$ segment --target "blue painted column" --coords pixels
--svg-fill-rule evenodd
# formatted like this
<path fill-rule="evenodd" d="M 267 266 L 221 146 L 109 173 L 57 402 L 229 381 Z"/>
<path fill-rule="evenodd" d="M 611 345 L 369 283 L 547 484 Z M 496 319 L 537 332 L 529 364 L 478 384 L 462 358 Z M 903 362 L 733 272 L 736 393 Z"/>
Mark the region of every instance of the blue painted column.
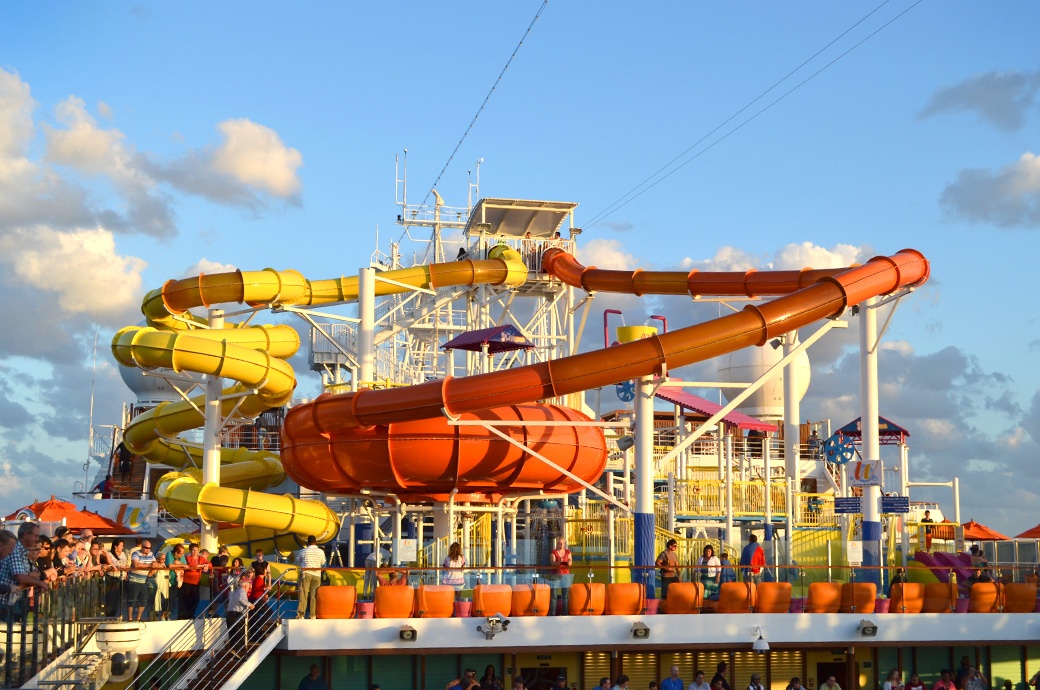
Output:
<path fill-rule="evenodd" d="M 634 520 L 635 542 L 635 570 L 632 580 L 646 584 L 646 598 L 656 598 L 655 584 L 656 574 L 653 568 L 655 561 L 655 520 L 653 500 L 653 448 L 654 426 L 653 386 L 651 377 L 643 377 L 636 380 L 635 487 L 635 507 Z"/>

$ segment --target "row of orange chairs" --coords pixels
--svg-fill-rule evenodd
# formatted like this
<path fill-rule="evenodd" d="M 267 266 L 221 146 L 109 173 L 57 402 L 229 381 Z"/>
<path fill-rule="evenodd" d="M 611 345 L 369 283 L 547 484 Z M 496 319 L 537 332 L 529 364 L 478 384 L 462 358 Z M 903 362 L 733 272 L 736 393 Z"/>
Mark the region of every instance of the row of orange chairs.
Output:
<path fill-rule="evenodd" d="M 662 614 L 688 614 L 710 611 L 721 613 L 786 613 L 792 610 L 792 585 L 783 582 L 745 583 L 722 583 L 717 601 L 705 601 L 702 583 L 681 582 L 670 584 L 667 598 L 660 603 Z M 455 614 L 455 589 L 444 585 L 378 587 L 375 592 L 374 613 L 375 618 L 446 618 Z M 567 606 L 569 615 L 637 615 L 647 611 L 644 585 L 636 583 L 589 583 L 570 586 Z M 550 592 L 547 584 L 479 585 L 474 588 L 471 615 L 544 616 L 548 614 Z M 809 613 L 875 613 L 876 585 L 864 582 L 850 583 L 819 582 L 810 584 L 803 611 Z M 954 611 L 957 603 L 957 587 L 949 583 L 902 583 L 893 586 L 889 613 L 938 613 Z M 1032 612 L 1036 605 L 1037 587 L 1036 583 L 975 583 L 971 588 L 968 612 Z M 323 586 L 317 591 L 317 618 L 351 618 L 355 616 L 357 589 L 349 586 Z"/>
<path fill-rule="evenodd" d="M 979 582 L 972 585 L 968 596 L 967 613 L 1029 613 L 1037 610 L 1037 583 L 1011 583 Z M 902 583 L 893 586 L 889 613 L 941 613 L 955 611 L 957 602 L 957 587 L 951 583 Z"/>

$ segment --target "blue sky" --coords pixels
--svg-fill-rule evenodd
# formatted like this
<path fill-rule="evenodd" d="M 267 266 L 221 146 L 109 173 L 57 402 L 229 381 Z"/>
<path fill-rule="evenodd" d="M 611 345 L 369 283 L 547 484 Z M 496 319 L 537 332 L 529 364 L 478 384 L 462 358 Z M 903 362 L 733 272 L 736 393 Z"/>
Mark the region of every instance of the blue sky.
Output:
<path fill-rule="evenodd" d="M 882 413 L 910 428 L 913 479 L 962 479 L 962 514 L 1013 535 L 1035 524 L 1040 474 L 1040 380 L 1036 366 L 1040 327 L 1031 307 L 1040 222 L 1040 72 L 1035 43 L 1040 7 L 1029 1 L 986 3 L 895 0 L 885 3 L 682 3 L 552 2 L 544 9 L 438 187 L 449 206 L 465 204 L 466 172 L 482 156 L 482 195 L 578 202 L 584 258 L 601 266 L 656 268 L 833 265 L 914 246 L 932 260 L 932 281 L 900 306 L 882 352 Z M 112 419 L 125 394 L 105 347 L 114 329 L 137 320 L 142 292 L 198 269 L 292 267 L 315 279 L 355 272 L 388 237 L 397 237 L 393 156 L 408 148 L 411 202 L 422 199 L 542 3 L 512 2 L 317 4 L 305 9 L 267 3 L 11 5 L 0 28 L 0 300 L 7 322 L 0 336 L 0 511 L 67 489 L 85 458 L 94 327 L 100 326 L 97 419 Z M 856 416 L 854 329 L 812 351 L 813 381 L 802 415 L 841 424 Z M 683 302 L 603 298 L 633 311 L 629 323 L 664 307 L 677 323 L 699 314 Z M 607 217 L 590 222 L 688 148 L 676 172 Z"/>

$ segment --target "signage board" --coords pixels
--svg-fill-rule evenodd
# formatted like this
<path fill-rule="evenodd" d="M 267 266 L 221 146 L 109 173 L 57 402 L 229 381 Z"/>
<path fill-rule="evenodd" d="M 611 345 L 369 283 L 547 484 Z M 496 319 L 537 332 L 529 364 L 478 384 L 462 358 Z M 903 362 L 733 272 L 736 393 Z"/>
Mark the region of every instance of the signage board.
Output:
<path fill-rule="evenodd" d="M 881 496 L 881 513 L 910 513 L 909 502 L 909 498 L 905 496 Z"/>
<path fill-rule="evenodd" d="M 861 513 L 861 501 L 860 497 L 851 497 L 847 498 L 837 497 L 834 500 L 834 510 L 835 514 L 856 514 Z"/>

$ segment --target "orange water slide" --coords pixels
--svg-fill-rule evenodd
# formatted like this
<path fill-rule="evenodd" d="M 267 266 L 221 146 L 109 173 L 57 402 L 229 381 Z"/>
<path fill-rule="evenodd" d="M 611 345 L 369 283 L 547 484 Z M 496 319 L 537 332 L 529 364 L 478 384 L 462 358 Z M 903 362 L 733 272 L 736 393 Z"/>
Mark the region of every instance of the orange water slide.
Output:
<path fill-rule="evenodd" d="M 722 318 L 603 350 L 493 373 L 433 381 L 409 387 L 323 396 L 289 411 L 282 432 L 282 459 L 287 473 L 306 487 L 329 492 L 350 492 L 365 488 L 428 496 L 453 489 L 476 494 L 542 488 L 521 480 L 519 459 L 505 457 L 507 444 L 482 429 L 449 425 L 444 415 L 501 420 L 513 414 L 526 418 L 531 414 L 548 421 L 564 421 L 559 409 L 532 403 L 644 376 L 659 374 L 747 347 L 761 345 L 774 337 L 825 318 L 834 317 L 863 300 L 926 282 L 930 267 L 922 253 L 909 249 L 847 269 L 733 273 L 617 272 L 584 267 L 561 249 L 551 249 L 542 257 L 544 270 L 569 284 L 591 290 L 667 294 L 718 295 L 787 295 Z M 605 453 L 598 442 L 583 453 L 582 440 L 575 437 L 554 443 L 583 479 L 597 479 Z M 549 485 L 565 491 L 578 489 L 579 484 L 560 475 Z M 493 476 L 510 478 L 510 483 L 489 490 Z M 513 437 L 525 433 L 522 427 L 505 427 Z M 506 464 L 497 467 L 492 458 L 499 457 Z"/>

